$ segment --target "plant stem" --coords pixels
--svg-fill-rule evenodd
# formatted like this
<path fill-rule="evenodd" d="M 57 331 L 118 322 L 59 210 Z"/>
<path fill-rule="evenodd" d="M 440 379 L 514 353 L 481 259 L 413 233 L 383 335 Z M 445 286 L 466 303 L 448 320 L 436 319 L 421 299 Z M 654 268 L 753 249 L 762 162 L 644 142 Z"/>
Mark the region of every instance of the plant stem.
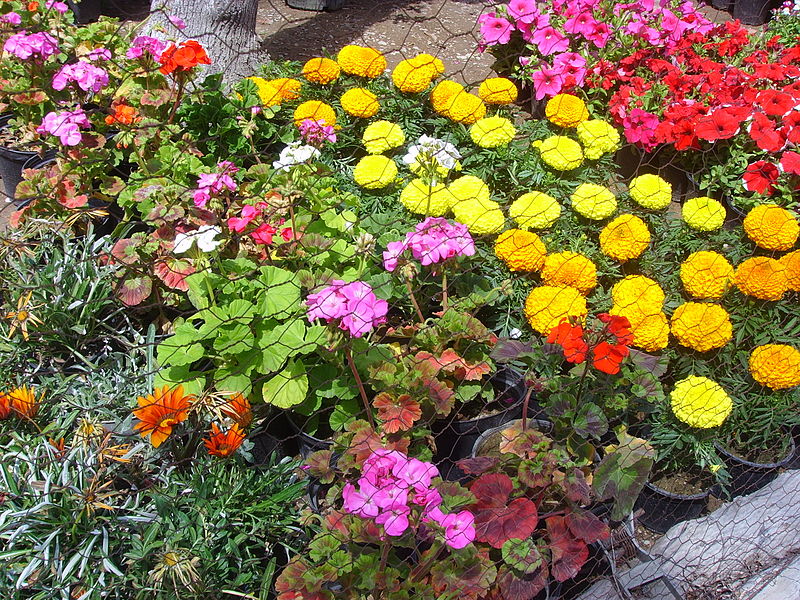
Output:
<path fill-rule="evenodd" d="M 443 313 L 448 310 L 448 298 L 447 281 L 446 270 L 442 268 L 442 303 Z"/>
<path fill-rule="evenodd" d="M 522 407 L 522 428 L 523 432 L 527 430 L 527 420 L 529 401 L 532 394 L 533 389 L 529 387 L 523 400 Z"/>
<path fill-rule="evenodd" d="M 420 323 L 424 323 L 425 320 L 421 310 L 417 301 L 414 295 L 410 280 L 407 277 L 405 281 L 406 286 L 409 296 L 418 316 Z"/>
<path fill-rule="evenodd" d="M 444 547 L 441 543 L 436 550 L 431 552 L 431 554 L 425 562 L 420 564 L 414 569 L 412 571 L 409 577 L 409 581 L 413 581 L 428 571 L 439 556 Z"/>
<path fill-rule="evenodd" d="M 370 404 L 365 391 L 364 386 L 351 355 L 349 346 L 345 346 L 344 349 L 345 355 L 348 363 L 356 381 L 366 412 L 367 419 L 372 429 L 376 430 L 374 421 L 371 410 Z"/>
<path fill-rule="evenodd" d="M 579 383 L 579 387 L 576 396 L 576 404 L 580 407 L 580 400 L 582 395 L 585 379 L 589 369 L 590 363 L 587 356 L 585 363 L 585 367 L 580 379 Z"/>
<path fill-rule="evenodd" d="M 183 76 L 180 76 L 178 84 L 178 87 L 175 101 L 171 109 L 167 122 L 168 124 L 172 124 L 178 107 L 180 103 L 183 93 L 185 85 L 185 80 Z"/>
<path fill-rule="evenodd" d="M 381 549 L 381 553 L 380 564 L 377 572 L 382 574 L 385 570 L 388 559 L 389 552 L 390 548 L 390 544 L 385 540 Z M 382 599 L 385 589 L 380 589 L 378 595 L 378 600 Z"/>

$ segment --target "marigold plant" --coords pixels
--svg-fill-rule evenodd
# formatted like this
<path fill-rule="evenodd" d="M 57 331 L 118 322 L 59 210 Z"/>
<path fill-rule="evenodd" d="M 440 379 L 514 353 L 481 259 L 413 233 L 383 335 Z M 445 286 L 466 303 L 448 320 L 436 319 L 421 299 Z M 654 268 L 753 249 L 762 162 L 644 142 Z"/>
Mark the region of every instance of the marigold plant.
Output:
<path fill-rule="evenodd" d="M 641 275 L 629 275 L 613 285 L 611 293 L 614 306 L 624 310 L 636 310 L 643 314 L 648 314 L 661 311 L 665 298 L 665 294 L 659 284 L 654 280 Z"/>
<path fill-rule="evenodd" d="M 400 202 L 410 211 L 414 213 L 429 216 L 442 216 L 448 212 L 454 203 L 454 198 L 445 185 L 440 183 L 432 187 L 421 179 L 414 179 L 405 186 L 400 195 Z"/>
<path fill-rule="evenodd" d="M 723 255 L 713 251 L 699 251 L 689 255 L 680 266 L 680 277 L 684 287 L 689 294 L 695 298 L 702 299 L 720 299 L 733 283 L 734 268 Z"/>
<path fill-rule="evenodd" d="M 354 179 L 358 185 L 366 189 L 378 189 L 386 187 L 394 181 L 398 173 L 398 169 L 396 163 L 391 158 L 381 155 L 369 155 L 363 157 L 357 164 L 354 169 L 353 174 Z"/>
<path fill-rule="evenodd" d="M 611 315 L 623 316 L 627 318 L 630 324 L 630 329 L 633 336 L 632 346 L 639 348 L 647 352 L 654 352 L 662 350 L 668 346 L 670 329 L 667 316 L 660 309 L 644 312 L 635 307 L 623 308 L 615 305 L 610 311 Z"/>
<path fill-rule="evenodd" d="M 495 234 L 502 230 L 505 225 L 505 217 L 497 202 L 491 200 L 471 199 L 473 200 L 457 201 L 453 206 L 453 212 L 457 221 L 467 226 L 470 232 L 477 235 Z"/>
<path fill-rule="evenodd" d="M 615 152 L 619 147 L 621 139 L 619 133 L 616 128 L 604 121 L 597 119 L 593 119 L 580 122 L 577 126 L 576 131 L 579 140 L 583 147 L 584 155 L 591 160 L 595 160 L 608 153 Z"/>
<path fill-rule="evenodd" d="M 341 97 L 340 102 L 343 110 L 352 116 L 363 118 L 369 118 L 375 115 L 381 107 L 376 95 L 367 89 L 358 87 L 347 90 Z"/>
<path fill-rule="evenodd" d="M 670 396 L 672 410 L 677 418 L 691 427 L 705 429 L 721 426 L 733 410 L 733 403 L 730 397 L 719 384 L 710 379 L 693 375 L 677 382 Z"/>
<path fill-rule="evenodd" d="M 781 257 L 778 261 L 784 266 L 788 290 L 796 291 L 800 291 L 800 250 L 796 250 Z"/>
<path fill-rule="evenodd" d="M 478 95 L 485 103 L 495 105 L 503 105 L 512 103 L 517 100 L 518 92 L 516 85 L 508 79 L 503 77 L 495 77 L 484 80 L 479 86 Z"/>
<path fill-rule="evenodd" d="M 309 100 L 299 105 L 294 112 L 294 119 L 295 125 L 299 127 L 305 120 L 322 122 L 325 126 L 336 126 L 336 114 L 333 107 L 321 101 L 313 100 Z"/>
<path fill-rule="evenodd" d="M 794 246 L 800 234 L 800 224 L 795 216 L 789 211 L 775 204 L 762 204 L 751 209 L 745 218 L 743 225 L 748 237 L 760 247 L 767 250 L 778 251 L 789 250 Z"/>
<path fill-rule="evenodd" d="M 619 216 L 604 227 L 599 236 L 601 248 L 604 254 L 615 260 L 622 262 L 637 258 L 646 250 L 650 243 L 651 239 L 649 230 L 643 220 L 631 214 L 624 214 Z"/>
<path fill-rule="evenodd" d="M 724 223 L 726 213 L 725 209 L 720 202 L 708 197 L 698 197 L 687 200 L 682 207 L 682 216 L 684 221 L 691 227 L 696 230 L 703 231 L 713 231 L 721 228 Z"/>
<path fill-rule="evenodd" d="M 509 208 L 509 215 L 521 229 L 543 229 L 551 227 L 561 215 L 561 207 L 555 198 L 539 191 L 525 193 L 512 203 Z"/>
<path fill-rule="evenodd" d="M 339 52 L 337 56 L 337 62 L 344 72 L 352 75 L 369 78 L 375 78 L 382 74 L 387 68 L 386 58 L 377 50 L 373 48 L 354 45 L 346 45 Z"/>
<path fill-rule="evenodd" d="M 787 271 L 784 264 L 773 258 L 762 256 L 756 256 L 745 260 L 737 267 L 734 276 L 734 283 L 742 293 L 763 300 L 777 301 L 781 299 L 788 289 Z"/>
<path fill-rule="evenodd" d="M 630 182 L 629 189 L 629 193 L 631 197 L 636 203 L 645 208 L 653 210 L 662 210 L 668 207 L 672 200 L 672 185 L 659 176 L 654 174 L 645 174 L 636 177 Z"/>
<path fill-rule="evenodd" d="M 507 266 L 512 271 L 538 271 L 543 267 L 547 251 L 544 243 L 536 233 L 518 229 L 509 229 L 500 234 L 495 242 L 495 253 Z"/>
<path fill-rule="evenodd" d="M 480 119 L 473 124 L 470 128 L 470 136 L 474 143 L 483 148 L 493 148 L 506 145 L 511 142 L 516 134 L 516 130 L 510 120 L 499 116 L 492 116 Z"/>
<path fill-rule="evenodd" d="M 602 220 L 612 215 L 617 210 L 617 200 L 614 194 L 606 187 L 601 185 L 590 183 L 583 183 L 574 191 L 570 198 L 573 209 L 584 217 L 593 220 Z"/>
<path fill-rule="evenodd" d="M 326 85 L 338 79 L 341 69 L 338 63 L 328 58 L 321 57 L 317 57 L 308 60 L 302 67 L 301 73 L 307 81 L 323 85 Z"/>
<path fill-rule="evenodd" d="M 545 107 L 545 117 L 552 123 L 561 127 L 568 128 L 577 127 L 578 124 L 588 119 L 588 111 L 585 102 L 580 98 L 571 94 L 562 93 L 554 96 L 548 101 Z"/>
<path fill-rule="evenodd" d="M 406 140 L 404 132 L 399 125 L 384 120 L 380 120 L 372 123 L 366 127 L 362 136 L 362 141 L 368 153 L 373 154 L 381 154 L 395 148 L 402 146 Z"/>
<path fill-rule="evenodd" d="M 561 171 L 566 171 L 576 169 L 582 165 L 584 157 L 582 149 L 579 143 L 565 136 L 554 135 L 547 138 L 545 140 L 534 142 L 533 146 L 538 149 L 543 162 L 552 168 Z"/>

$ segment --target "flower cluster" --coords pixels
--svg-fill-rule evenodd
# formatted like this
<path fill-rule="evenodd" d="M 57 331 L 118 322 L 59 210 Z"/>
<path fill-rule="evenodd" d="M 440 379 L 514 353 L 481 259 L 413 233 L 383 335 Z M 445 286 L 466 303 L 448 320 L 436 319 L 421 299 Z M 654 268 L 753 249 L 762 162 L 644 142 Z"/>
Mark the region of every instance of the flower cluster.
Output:
<path fill-rule="evenodd" d="M 444 73 L 444 66 L 441 60 L 427 53 L 423 53 L 409 59 L 404 59 L 396 66 L 392 72 L 392 80 L 394 84 L 401 92 L 408 93 L 419 93 L 427 89 L 435 78 Z"/>
<path fill-rule="evenodd" d="M 91 124 L 83 110 L 79 108 L 72 111 L 50 112 L 46 115 L 36 131 L 39 133 L 48 133 L 58 137 L 63 145 L 68 146 L 75 146 L 81 143 L 82 137 L 81 129 L 91 127 Z"/>
<path fill-rule="evenodd" d="M 80 60 L 77 62 L 63 66 L 53 77 L 52 84 L 53 89 L 60 91 L 65 89 L 69 85 L 73 83 L 77 85 L 80 89 L 86 92 L 91 91 L 98 94 L 104 87 L 108 85 L 109 79 L 107 71 L 103 68 L 97 67 L 86 61 Z"/>
<path fill-rule="evenodd" d="M 177 46 L 173 43 L 164 50 L 158 58 L 158 62 L 162 65 L 160 68 L 161 73 L 165 75 L 177 73 L 179 75 L 190 71 L 201 64 L 210 65 L 211 61 L 203 47 L 196 40 L 188 40 Z"/>
<path fill-rule="evenodd" d="M 529 294 L 526 300 L 524 309 L 525 315 L 532 329 L 541 334 L 548 334 L 565 319 L 582 323 L 588 313 L 585 297 L 575 288 L 565 286 L 559 287 L 543 285 L 533 289 Z"/>
<path fill-rule="evenodd" d="M 362 141 L 368 154 L 380 154 L 401 146 L 406 142 L 405 134 L 399 125 L 383 120 L 379 120 L 372 123 L 366 127 L 362 135 Z"/>
<path fill-rule="evenodd" d="M 613 306 L 610 313 L 614 315 L 625 316 L 629 321 L 633 338 L 632 345 L 650 352 L 664 349 L 668 344 L 670 331 L 667 317 L 662 310 L 665 299 L 665 294 L 657 282 L 647 277 L 640 275 L 629 275 L 616 283 L 612 289 Z"/>
<path fill-rule="evenodd" d="M 197 187 L 193 192 L 193 200 L 195 205 L 199 208 L 205 208 L 208 202 L 213 196 L 217 196 L 226 191 L 236 191 L 237 185 L 231 176 L 240 170 L 231 161 L 223 161 L 217 164 L 218 173 L 204 173 L 199 175 L 197 182 Z"/>
<path fill-rule="evenodd" d="M 383 260 L 384 268 L 388 271 L 394 271 L 397 267 L 400 257 L 406 250 L 410 250 L 414 258 L 424 266 L 441 263 L 458 256 L 471 256 L 475 254 L 475 248 L 473 240 L 466 226 L 459 223 L 453 223 L 442 218 L 429 217 L 416 226 L 414 231 L 407 233 L 403 241 L 391 242 L 387 244 L 387 249 L 383 254 Z"/>
<path fill-rule="evenodd" d="M 549 332 L 547 343 L 557 344 L 562 347 L 565 359 L 570 363 L 577 364 L 583 363 L 590 354 L 592 358 L 592 364 L 597 370 L 609 374 L 619 374 L 621 362 L 629 355 L 629 346 L 633 341 L 633 336 L 630 330 L 630 323 L 626 317 L 616 316 L 603 312 L 596 317 L 603 325 L 599 328 L 590 328 L 584 331 L 584 327 L 579 324 L 574 324 L 567 320 L 563 320 Z"/>
<path fill-rule="evenodd" d="M 387 536 L 398 536 L 423 524 L 435 524 L 442 528 L 445 543 L 450 547 L 456 549 L 464 548 L 475 539 L 474 515 L 466 509 L 455 513 L 445 513 L 442 509 L 442 496 L 431 482 L 440 475 L 438 470 L 433 464 L 409 457 L 396 450 L 377 449 L 365 460 L 357 484 L 346 483 L 342 492 L 345 512 L 367 519 L 374 519 L 375 524 L 382 525 Z"/>
<path fill-rule="evenodd" d="M 321 121 L 305 119 L 298 126 L 299 131 L 301 136 L 306 143 L 316 148 L 321 147 L 325 142 L 334 143 L 338 140 L 333 126 L 327 125 Z M 303 163 L 311 157 L 298 161 Z M 307 151 L 302 152 L 307 154 Z"/>
<path fill-rule="evenodd" d="M 732 338 L 732 325 L 727 311 L 720 305 L 708 303 L 686 302 L 677 308 L 673 314 L 671 321 L 671 332 L 680 344 L 699 352 L 705 352 L 725 346 Z"/>
<path fill-rule="evenodd" d="M 354 337 L 360 337 L 369 332 L 376 326 L 385 322 L 388 311 L 388 306 L 387 302 L 376 297 L 370 285 L 361 281 L 347 283 L 342 280 L 332 280 L 330 284 L 318 292 L 309 294 L 306 301 L 308 308 L 308 320 L 313 322 L 320 318 L 326 322 L 337 321 L 340 329 L 347 332 Z"/>
<path fill-rule="evenodd" d="M 337 63 L 343 72 L 353 75 L 368 78 L 374 78 L 379 76 L 386 70 L 387 64 L 386 58 L 378 51 L 372 48 L 354 45 L 346 45 L 339 52 L 337 56 Z"/>
<path fill-rule="evenodd" d="M 148 36 L 137 36 L 133 41 L 125 56 L 130 59 L 137 59 L 143 56 L 148 55 L 158 62 L 166 46 L 164 42 L 156 38 Z"/>
<path fill-rule="evenodd" d="M 29 34 L 23 31 L 7 38 L 3 46 L 3 50 L 13 55 L 22 60 L 32 59 L 42 61 L 58 53 L 59 49 L 57 40 L 53 36 L 46 32 L 39 32 Z"/>
<path fill-rule="evenodd" d="M 295 166 L 307 163 L 320 155 L 320 150 L 313 145 L 305 144 L 300 139 L 289 143 L 280 153 L 278 160 L 273 161 L 273 169 L 289 172 Z M 315 140 L 324 139 L 326 126 L 311 126 L 303 125 L 305 132 Z M 319 123 L 316 121 L 306 120 L 304 123 Z"/>
<path fill-rule="evenodd" d="M 569 251 L 563 251 L 550 254 L 546 256 L 541 272 L 542 282 L 551 286 L 569 286 L 573 287 L 586 296 L 597 284 L 596 268 L 593 262 L 583 255 Z"/>

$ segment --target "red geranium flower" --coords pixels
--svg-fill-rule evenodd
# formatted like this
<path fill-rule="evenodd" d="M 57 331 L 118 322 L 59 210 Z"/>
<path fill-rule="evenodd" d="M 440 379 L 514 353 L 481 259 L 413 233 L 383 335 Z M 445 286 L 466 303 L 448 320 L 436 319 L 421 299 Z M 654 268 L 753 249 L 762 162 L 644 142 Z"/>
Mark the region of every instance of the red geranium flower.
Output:
<path fill-rule="evenodd" d="M 604 373 L 613 374 L 619 373 L 621 363 L 629 353 L 629 348 L 621 344 L 611 344 L 607 341 L 603 341 L 593 348 L 593 366 Z"/>
<path fill-rule="evenodd" d="M 749 134 L 758 147 L 768 152 L 776 152 L 780 150 L 784 147 L 786 141 L 780 130 L 777 129 L 777 124 L 769 118 L 763 113 L 758 112 L 754 114 L 749 129 Z"/>
<path fill-rule="evenodd" d="M 179 48 L 173 43 L 163 52 L 158 61 L 163 65 L 160 69 L 161 73 L 165 75 L 172 73 L 177 70 L 179 72 L 185 72 L 190 70 L 200 64 L 211 64 L 211 61 L 203 47 L 196 40 L 189 40 L 182 43 Z"/>
<path fill-rule="evenodd" d="M 552 329 L 547 339 L 548 343 L 561 345 L 563 349 L 565 359 L 569 362 L 576 364 L 580 364 L 586 359 L 586 355 L 589 349 L 587 344 L 583 339 L 583 328 L 579 325 L 573 325 L 565 319 L 559 325 Z"/>
<path fill-rule="evenodd" d="M 618 344 L 622 344 L 627 345 L 633 343 L 633 335 L 631 331 L 631 325 L 627 317 L 611 315 L 607 313 L 602 313 L 598 315 L 598 319 L 606 324 L 607 331 L 615 337 Z"/>
<path fill-rule="evenodd" d="M 760 160 L 748 166 L 743 176 L 743 180 L 745 188 L 750 191 L 765 195 L 771 195 L 774 191 L 774 186 L 779 176 L 779 171 L 777 166 L 764 160 Z"/>

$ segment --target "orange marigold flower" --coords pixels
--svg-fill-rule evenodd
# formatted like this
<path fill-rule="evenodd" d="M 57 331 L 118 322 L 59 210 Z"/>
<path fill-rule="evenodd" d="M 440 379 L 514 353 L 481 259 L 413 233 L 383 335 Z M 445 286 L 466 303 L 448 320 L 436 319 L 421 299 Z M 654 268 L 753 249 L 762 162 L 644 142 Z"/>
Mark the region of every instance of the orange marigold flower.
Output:
<path fill-rule="evenodd" d="M 225 458 L 233 454 L 242 444 L 245 438 L 245 434 L 238 424 L 234 424 L 231 428 L 224 432 L 220 430 L 216 423 L 212 423 L 212 430 L 208 438 L 204 440 L 204 444 L 208 450 L 210 455 Z"/>
<path fill-rule="evenodd" d="M 301 83 L 299 80 L 291 78 L 277 78 L 268 82 L 278 89 L 280 96 L 282 100 L 294 100 L 300 97 Z"/>
<path fill-rule="evenodd" d="M 564 251 L 546 255 L 541 273 L 543 283 L 552 286 L 572 286 L 586 296 L 597 284 L 596 268 L 593 262 L 583 255 L 569 251 Z"/>
<path fill-rule="evenodd" d="M 253 417 L 249 400 L 240 393 L 236 393 L 228 398 L 220 407 L 221 413 L 229 418 L 242 427 L 247 427 L 251 422 Z"/>
<path fill-rule="evenodd" d="M 354 45 L 346 45 L 340 51 L 337 57 L 337 61 L 342 70 L 346 73 L 362 77 L 375 78 L 382 74 L 387 69 L 387 63 L 386 59 L 380 52 L 373 48 Z"/>
<path fill-rule="evenodd" d="M 7 402 L 11 411 L 22 417 L 31 419 L 36 416 L 41 400 L 43 397 L 43 392 L 37 399 L 33 387 L 23 386 L 15 388 L 4 394 L 7 398 Z"/>
<path fill-rule="evenodd" d="M 743 224 L 744 229 L 750 239 L 760 247 L 769 250 L 780 251 L 792 248 L 800 235 L 800 224 L 795 216 L 789 211 L 775 204 L 763 204 L 752 208 L 745 218 Z"/>
<path fill-rule="evenodd" d="M 785 267 L 785 273 L 789 290 L 796 291 L 800 291 L 800 249 L 782 256 L 779 261 Z"/>
<path fill-rule="evenodd" d="M 756 256 L 743 261 L 737 268 L 734 275 L 734 283 L 742 293 L 763 300 L 777 301 L 781 299 L 788 288 L 788 283 L 785 265 L 773 258 L 761 256 Z"/>
<path fill-rule="evenodd" d="M 301 73 L 309 82 L 325 85 L 334 81 L 339 77 L 341 70 L 340 66 L 334 61 L 328 58 L 317 57 L 308 60 L 302 68 Z"/>
<path fill-rule="evenodd" d="M 206 53 L 205 49 L 195 40 L 183 41 L 179 47 L 173 43 L 163 52 L 159 60 L 162 65 L 160 72 L 165 75 L 170 74 L 176 71 L 180 72 L 186 72 L 201 64 L 211 64 L 211 60 Z"/>
<path fill-rule="evenodd" d="M 301 123 L 307 119 L 314 121 L 322 121 L 325 125 L 332 126 L 336 126 L 336 114 L 333 108 L 324 102 L 316 100 L 310 100 L 301 104 L 295 109 L 294 116 L 295 125 L 299 127 Z"/>
<path fill-rule="evenodd" d="M 137 398 L 139 408 L 133 411 L 134 416 L 141 421 L 134 426 L 142 437 L 149 437 L 152 445 L 157 448 L 167 439 L 172 432 L 173 426 L 183 422 L 188 416 L 191 403 L 194 399 L 194 395 L 185 395 L 182 384 L 172 388 L 166 385 L 161 388 L 156 388 L 153 394 Z"/>

